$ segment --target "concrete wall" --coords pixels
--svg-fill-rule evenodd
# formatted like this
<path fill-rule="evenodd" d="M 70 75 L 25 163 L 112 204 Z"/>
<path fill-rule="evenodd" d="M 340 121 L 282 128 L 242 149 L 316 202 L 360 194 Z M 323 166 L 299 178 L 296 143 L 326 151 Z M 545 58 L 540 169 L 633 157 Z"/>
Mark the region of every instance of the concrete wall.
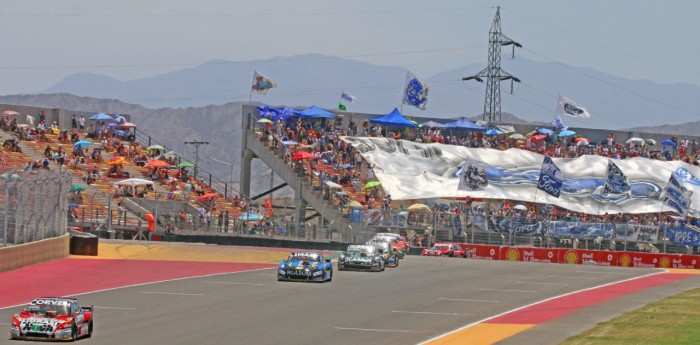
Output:
<path fill-rule="evenodd" d="M 0 248 L 0 272 L 3 272 L 42 262 L 68 257 L 69 253 L 69 235 L 66 234 L 62 236 L 14 246 Z"/>
<path fill-rule="evenodd" d="M 27 123 L 26 119 L 28 114 L 34 117 L 35 127 L 39 122 L 40 111 L 43 109 L 48 123 L 50 124 L 54 121 L 58 121 L 59 128 L 71 129 L 71 125 L 72 115 L 75 114 L 79 118 L 81 115 L 86 117 L 86 129 L 89 129 L 91 124 L 94 124 L 94 121 L 89 121 L 89 117 L 97 113 L 99 111 L 92 112 L 80 111 L 55 108 L 37 107 L 33 106 L 17 105 L 0 103 L 0 112 L 7 109 L 16 111 L 20 113 L 20 115 L 10 117 L 9 119 L 16 118 L 19 124 L 23 124 Z M 126 114 L 121 114 L 128 121 L 130 121 L 130 115 Z"/>
<path fill-rule="evenodd" d="M 283 239 L 252 237 L 246 237 L 197 234 L 198 235 L 164 235 L 163 241 L 170 242 L 201 243 L 223 245 L 251 246 L 260 247 L 271 247 L 297 249 L 334 250 L 346 250 L 349 243 L 336 242 L 332 241 L 328 242 L 318 241 L 300 241 Z"/>

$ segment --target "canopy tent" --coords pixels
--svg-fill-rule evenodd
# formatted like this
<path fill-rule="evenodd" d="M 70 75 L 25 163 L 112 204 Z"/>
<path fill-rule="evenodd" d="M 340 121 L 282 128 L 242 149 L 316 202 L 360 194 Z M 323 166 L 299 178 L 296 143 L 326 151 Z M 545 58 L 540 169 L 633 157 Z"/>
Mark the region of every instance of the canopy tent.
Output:
<path fill-rule="evenodd" d="M 260 113 L 260 116 L 264 117 L 268 117 L 274 121 L 281 120 L 285 120 L 292 117 L 296 117 L 300 116 L 298 110 L 292 108 L 284 107 L 280 107 L 258 106 L 257 108 Z"/>
<path fill-rule="evenodd" d="M 506 134 L 515 133 L 515 131 L 514 126 L 506 125 L 497 125 L 493 128 L 496 128 Z"/>
<path fill-rule="evenodd" d="M 335 118 L 338 116 L 335 114 L 320 108 L 312 104 L 312 106 L 299 112 L 299 116 L 302 118 L 310 118 L 314 119 L 323 118 Z"/>
<path fill-rule="evenodd" d="M 446 126 L 443 124 L 438 122 L 432 121 L 428 121 L 421 124 L 420 123 L 420 127 L 424 127 L 439 128 L 443 128 Z"/>
<path fill-rule="evenodd" d="M 418 124 L 403 117 L 396 107 L 392 112 L 384 116 L 376 118 L 370 120 L 371 123 L 381 124 L 387 126 L 409 127 L 414 128 L 418 127 Z"/>
<path fill-rule="evenodd" d="M 462 129 L 473 130 L 484 130 L 485 128 L 477 125 L 464 117 L 461 118 L 461 119 L 445 124 L 446 129 L 447 128 Z"/>

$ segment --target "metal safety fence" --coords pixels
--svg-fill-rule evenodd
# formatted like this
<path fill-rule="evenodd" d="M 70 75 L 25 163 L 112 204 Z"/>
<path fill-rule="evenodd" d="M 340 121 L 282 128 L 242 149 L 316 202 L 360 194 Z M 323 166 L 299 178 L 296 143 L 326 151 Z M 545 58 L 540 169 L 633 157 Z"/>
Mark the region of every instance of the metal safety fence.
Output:
<path fill-rule="evenodd" d="M 2 192 L 0 199 L 0 208 L 3 246 L 26 243 L 59 236 L 65 233 L 67 225 L 68 211 L 67 196 L 72 180 L 72 175 L 67 173 L 50 173 L 44 170 L 38 170 L 16 171 L 12 170 L 1 175 L 0 184 Z"/>

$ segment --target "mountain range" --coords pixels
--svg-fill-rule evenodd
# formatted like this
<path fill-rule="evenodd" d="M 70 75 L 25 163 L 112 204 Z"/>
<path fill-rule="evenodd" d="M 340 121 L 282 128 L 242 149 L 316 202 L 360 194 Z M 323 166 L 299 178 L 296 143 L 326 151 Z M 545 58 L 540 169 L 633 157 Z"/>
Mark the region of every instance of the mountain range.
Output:
<path fill-rule="evenodd" d="M 146 78 L 123 81 L 97 74 L 85 73 L 71 75 L 54 85 L 37 93 L 65 93 L 96 98 L 117 99 L 153 109 L 199 107 L 252 100 L 272 105 L 303 106 L 316 105 L 323 108 L 337 108 L 341 91 L 348 91 L 357 97 L 355 102 L 347 105 L 350 111 L 387 115 L 394 107 L 401 107 L 403 85 L 406 78 L 406 69 L 401 67 L 379 66 L 351 59 L 314 54 L 309 54 L 251 62 L 211 61 L 198 66 Z M 502 110 L 530 122 L 551 122 L 554 116 L 559 93 L 565 95 L 580 105 L 589 109 L 592 115 L 590 119 L 565 119 L 568 125 L 579 127 L 620 129 L 635 126 L 654 126 L 664 124 L 677 124 L 700 120 L 700 86 L 692 84 L 661 84 L 644 80 L 629 80 L 588 68 L 574 67 L 554 62 L 538 62 L 520 58 L 512 60 L 503 58 L 502 68 L 523 81 L 512 86 L 508 81 L 502 83 Z M 430 85 L 429 101 L 425 112 L 405 105 L 402 110 L 405 115 L 421 117 L 450 118 L 479 116 L 483 111 L 485 85 L 474 81 L 461 81 L 462 77 L 474 75 L 484 68 L 484 64 L 470 64 L 462 67 L 445 71 L 432 76 L 417 76 Z M 276 81 L 278 86 L 264 96 L 250 93 L 253 72 L 255 70 Z"/>

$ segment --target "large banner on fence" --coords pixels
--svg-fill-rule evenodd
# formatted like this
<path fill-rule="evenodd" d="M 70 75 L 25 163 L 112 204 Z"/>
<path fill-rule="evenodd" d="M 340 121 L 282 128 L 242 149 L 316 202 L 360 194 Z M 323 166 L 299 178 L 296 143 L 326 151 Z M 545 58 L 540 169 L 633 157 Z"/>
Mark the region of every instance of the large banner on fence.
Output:
<path fill-rule="evenodd" d="M 492 149 L 470 148 L 454 145 L 417 143 L 409 141 L 367 137 L 342 137 L 345 142 L 355 147 L 367 161 L 375 166 L 374 172 L 386 192 L 395 200 L 466 197 L 492 199 L 504 199 L 551 204 L 577 212 L 590 214 L 645 213 L 662 211 L 662 202 L 659 198 L 672 173 L 691 190 L 700 189 L 700 179 L 694 177 L 700 175 L 700 168 L 680 161 L 660 161 L 640 157 L 615 161 L 616 165 L 629 181 L 631 193 L 620 195 L 600 193 L 604 187 L 608 161 L 607 157 L 587 155 L 574 159 L 552 159 L 565 177 L 559 199 L 543 192 L 536 193 L 544 156 L 533 152 L 517 149 L 503 151 Z M 458 190 L 458 185 L 464 162 L 469 160 L 484 166 L 488 183 L 482 190 Z M 700 193 L 692 193 L 689 214 L 700 217 Z"/>
<path fill-rule="evenodd" d="M 664 228 L 665 234 L 668 239 L 677 245 L 700 246 L 700 232 L 693 229 L 683 228 Z"/>
<path fill-rule="evenodd" d="M 616 240 L 632 242 L 636 242 L 657 243 L 659 230 L 658 226 L 634 224 L 616 224 L 615 226 Z"/>
<path fill-rule="evenodd" d="M 580 239 L 595 239 L 601 236 L 603 240 L 608 240 L 613 239 L 615 225 L 611 223 L 596 223 L 576 222 L 554 221 L 548 222 L 547 236 L 551 237 Z"/>

